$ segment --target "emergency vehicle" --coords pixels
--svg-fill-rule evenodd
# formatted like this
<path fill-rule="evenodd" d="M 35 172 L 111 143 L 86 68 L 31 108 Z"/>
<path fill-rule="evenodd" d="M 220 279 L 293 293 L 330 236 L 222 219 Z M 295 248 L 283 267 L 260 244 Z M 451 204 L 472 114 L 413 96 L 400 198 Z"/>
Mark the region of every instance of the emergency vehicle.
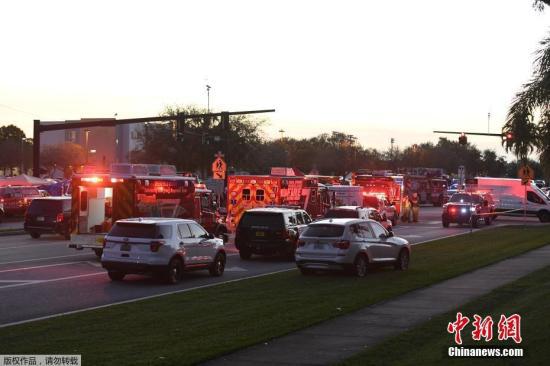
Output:
<path fill-rule="evenodd" d="M 383 176 L 361 175 L 352 175 L 352 185 L 362 186 L 363 196 L 377 196 L 386 199 L 390 205 L 394 206 L 397 216 L 400 216 L 401 212 L 401 206 L 403 194 L 403 182 L 401 177 L 395 176 Z"/>
<path fill-rule="evenodd" d="M 498 215 L 515 216 L 523 216 L 525 211 L 525 215 L 537 217 L 542 222 L 550 222 L 550 200 L 538 186 L 531 180 L 527 185 L 522 185 L 521 179 L 482 177 L 466 180 L 466 191 L 471 192 L 490 193 L 494 200 L 495 210 Z"/>
<path fill-rule="evenodd" d="M 228 176 L 227 195 L 227 225 L 230 230 L 234 230 L 244 212 L 253 208 L 271 206 L 286 206 L 304 209 L 313 217 L 317 217 L 323 214 L 330 206 L 328 198 L 320 193 L 317 179 L 304 176 L 299 170 L 292 168 L 272 168 L 270 175 L 238 175 Z"/>
<path fill-rule="evenodd" d="M 100 257 L 102 253 L 103 238 L 117 220 L 135 217 L 171 217 L 193 219 L 214 231 L 219 227 L 208 220 L 215 221 L 210 213 L 203 211 L 202 195 L 209 192 L 195 191 L 196 179 L 192 177 L 183 177 L 175 174 L 175 169 L 158 169 L 154 166 L 147 171 L 141 164 L 123 169 L 119 166 L 112 169 L 110 173 L 98 173 L 74 174 L 72 181 L 71 239 L 69 247 L 77 249 L 90 248 Z"/>

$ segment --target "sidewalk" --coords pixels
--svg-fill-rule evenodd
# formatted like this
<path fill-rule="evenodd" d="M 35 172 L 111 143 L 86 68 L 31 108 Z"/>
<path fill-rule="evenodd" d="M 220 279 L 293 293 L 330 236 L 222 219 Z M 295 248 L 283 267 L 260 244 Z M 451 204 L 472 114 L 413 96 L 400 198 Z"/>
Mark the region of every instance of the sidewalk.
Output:
<path fill-rule="evenodd" d="M 550 264 L 550 244 L 543 247 L 422 289 L 416 290 L 401 296 L 365 308 L 352 314 L 340 317 L 268 342 L 250 347 L 208 362 L 205 365 L 324 365 L 336 363 L 379 343 L 389 336 L 396 335 L 428 320 L 433 317 L 452 310 L 478 297 Z"/>

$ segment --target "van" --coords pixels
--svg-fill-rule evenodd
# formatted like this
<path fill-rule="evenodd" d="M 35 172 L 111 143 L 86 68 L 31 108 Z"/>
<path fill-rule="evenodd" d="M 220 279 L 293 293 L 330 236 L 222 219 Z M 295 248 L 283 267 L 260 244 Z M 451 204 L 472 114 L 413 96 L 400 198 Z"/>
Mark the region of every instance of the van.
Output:
<path fill-rule="evenodd" d="M 481 177 L 477 177 L 466 181 L 466 190 L 471 191 L 484 192 L 491 193 L 494 199 L 495 206 L 495 210 L 499 215 L 514 216 L 524 216 L 524 200 L 525 202 L 526 215 L 539 218 L 540 222 L 550 222 L 550 200 L 534 182 L 530 182 L 527 186 L 522 184 L 520 179 Z"/>

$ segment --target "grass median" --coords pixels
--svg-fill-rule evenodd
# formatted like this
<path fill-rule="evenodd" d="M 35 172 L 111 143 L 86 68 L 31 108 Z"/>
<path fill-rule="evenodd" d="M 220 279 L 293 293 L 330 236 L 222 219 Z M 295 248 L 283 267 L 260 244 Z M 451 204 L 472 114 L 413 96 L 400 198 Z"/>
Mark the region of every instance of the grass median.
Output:
<path fill-rule="evenodd" d="M 336 274 L 303 277 L 298 270 L 127 304 L 0 329 L 0 354 L 82 354 L 83 363 L 97 365 L 192 364 L 219 356 L 229 352 L 297 330 L 418 288 L 423 287 L 541 246 L 550 243 L 550 227 L 515 228 L 505 227 L 440 240 L 413 247 L 411 268 L 405 272 L 383 269 L 375 270 L 363 279 Z"/>
<path fill-rule="evenodd" d="M 473 313 L 483 317 L 490 315 L 494 321 L 493 330 L 493 340 L 489 342 L 481 341 L 473 341 L 470 333 L 473 329 L 471 323 L 462 331 L 463 347 L 473 346 L 523 348 L 524 352 L 523 357 L 513 358 L 452 358 L 447 356 L 448 347 L 454 346 L 453 335 L 446 333 L 447 324 L 456 320 L 456 311 L 449 312 L 397 336 L 389 339 L 368 351 L 359 354 L 342 363 L 341 366 L 366 365 L 498 365 L 506 364 L 521 365 L 548 365 L 548 345 L 550 341 L 550 289 L 550 267 L 546 267 L 518 280 L 497 289 L 488 294 L 457 309 L 473 321 Z M 518 345 L 511 340 L 499 341 L 497 327 L 501 314 L 508 316 L 516 313 L 521 315 L 521 330 L 522 342 Z"/>

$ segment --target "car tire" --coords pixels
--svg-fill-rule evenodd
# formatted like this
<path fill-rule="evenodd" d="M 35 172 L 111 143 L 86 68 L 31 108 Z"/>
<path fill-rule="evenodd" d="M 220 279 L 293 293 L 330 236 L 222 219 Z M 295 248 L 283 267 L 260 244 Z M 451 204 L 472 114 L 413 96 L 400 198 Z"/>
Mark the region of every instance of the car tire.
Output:
<path fill-rule="evenodd" d="M 396 262 L 394 266 L 395 269 L 403 271 L 408 269 L 409 267 L 410 259 L 410 255 L 407 249 L 402 249 L 399 254 Z"/>
<path fill-rule="evenodd" d="M 220 253 L 218 253 L 215 257 L 214 262 L 210 265 L 209 270 L 210 275 L 215 277 L 219 277 L 222 276 L 224 271 L 226 262 L 226 258 L 224 254 Z"/>
<path fill-rule="evenodd" d="M 491 217 L 489 216 L 484 219 L 485 223 L 487 226 L 491 225 Z"/>
<path fill-rule="evenodd" d="M 251 259 L 252 253 L 249 249 L 241 248 L 239 251 L 239 255 L 241 259 L 246 260 L 247 260 Z"/>
<path fill-rule="evenodd" d="M 103 249 L 95 248 L 93 250 L 97 258 L 98 257 L 100 259 L 103 253 Z"/>
<path fill-rule="evenodd" d="M 353 266 L 353 274 L 358 277 L 365 277 L 367 274 L 368 266 L 368 262 L 367 257 L 363 254 L 358 254 L 355 259 Z"/>
<path fill-rule="evenodd" d="M 40 238 L 41 234 L 37 232 L 30 232 L 30 236 L 34 239 L 36 239 Z"/>
<path fill-rule="evenodd" d="M 448 220 L 444 219 L 442 219 L 442 225 L 444 228 L 448 228 L 450 224 Z"/>
<path fill-rule="evenodd" d="M 299 267 L 300 273 L 305 276 L 313 275 L 314 274 L 314 270 L 307 268 Z"/>
<path fill-rule="evenodd" d="M 471 220 L 471 224 L 473 228 L 478 228 L 479 226 L 479 217 L 475 215 L 472 215 L 470 219 Z"/>
<path fill-rule="evenodd" d="M 183 273 L 183 263 L 181 259 L 176 257 L 171 259 L 168 265 L 165 276 L 165 279 L 168 284 L 175 284 L 179 283 L 182 279 Z"/>
<path fill-rule="evenodd" d="M 550 212 L 546 211 L 540 211 L 537 216 L 538 216 L 540 222 L 543 223 L 550 222 Z"/>
<path fill-rule="evenodd" d="M 109 278 L 113 281 L 122 281 L 125 276 L 125 273 L 123 272 L 110 270 L 108 273 Z"/>

